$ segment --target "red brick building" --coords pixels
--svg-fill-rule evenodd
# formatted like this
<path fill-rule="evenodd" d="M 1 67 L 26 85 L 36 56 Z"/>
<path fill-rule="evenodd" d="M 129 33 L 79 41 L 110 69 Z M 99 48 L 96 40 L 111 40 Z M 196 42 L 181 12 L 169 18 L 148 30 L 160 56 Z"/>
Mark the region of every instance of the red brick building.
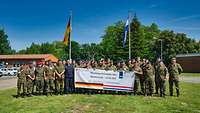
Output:
<path fill-rule="evenodd" d="M 8 63 L 10 65 L 16 65 L 27 64 L 39 61 L 47 61 L 49 60 L 53 62 L 57 62 L 58 60 L 54 55 L 50 54 L 16 54 L 14 55 L 0 55 L 0 63 Z"/>
<path fill-rule="evenodd" d="M 181 54 L 176 56 L 177 60 L 178 63 L 181 64 L 182 68 L 183 68 L 184 72 L 197 73 L 199 73 L 200 71 L 200 53 L 198 54 Z"/>

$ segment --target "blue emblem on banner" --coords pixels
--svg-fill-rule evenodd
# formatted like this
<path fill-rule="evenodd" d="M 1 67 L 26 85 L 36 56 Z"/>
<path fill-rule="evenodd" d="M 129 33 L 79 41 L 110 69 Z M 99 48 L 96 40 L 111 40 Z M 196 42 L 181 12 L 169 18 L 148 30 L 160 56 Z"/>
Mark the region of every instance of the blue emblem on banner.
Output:
<path fill-rule="evenodd" d="M 123 77 L 123 72 L 119 72 L 119 79 L 122 79 Z"/>

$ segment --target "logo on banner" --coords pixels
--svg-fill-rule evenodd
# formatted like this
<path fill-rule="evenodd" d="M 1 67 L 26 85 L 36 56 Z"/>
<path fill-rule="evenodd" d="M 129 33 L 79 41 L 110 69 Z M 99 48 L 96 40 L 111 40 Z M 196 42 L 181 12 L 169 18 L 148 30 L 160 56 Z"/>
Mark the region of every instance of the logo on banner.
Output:
<path fill-rule="evenodd" d="M 123 79 L 123 72 L 119 72 L 119 79 Z"/>

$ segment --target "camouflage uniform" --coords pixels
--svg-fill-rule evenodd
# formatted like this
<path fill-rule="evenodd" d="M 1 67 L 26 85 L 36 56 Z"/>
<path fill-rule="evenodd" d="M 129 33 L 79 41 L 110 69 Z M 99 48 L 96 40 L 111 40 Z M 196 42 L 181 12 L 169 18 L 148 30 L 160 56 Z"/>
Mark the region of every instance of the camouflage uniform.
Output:
<path fill-rule="evenodd" d="M 123 71 L 129 71 L 129 70 L 128 66 L 124 65 L 122 68 Z"/>
<path fill-rule="evenodd" d="M 46 93 L 50 93 L 51 96 L 52 94 L 54 89 L 54 85 L 55 75 L 54 77 L 55 73 L 55 68 L 52 66 L 46 66 L 44 69 L 45 73 L 45 77 L 46 77 L 45 81 L 46 85 L 45 89 Z"/>
<path fill-rule="evenodd" d="M 174 64 L 170 64 L 168 70 L 169 68 L 169 82 L 170 96 L 173 96 L 173 84 L 175 84 L 177 96 L 181 95 L 180 94 L 179 89 L 179 76 L 183 70 L 181 66 L 179 65 L 181 64 L 176 63 Z"/>
<path fill-rule="evenodd" d="M 127 70 L 132 71 L 133 69 L 133 64 L 129 64 L 128 67 L 129 69 Z"/>
<path fill-rule="evenodd" d="M 136 64 L 133 69 L 135 73 L 135 77 L 134 88 L 134 94 L 136 94 L 138 89 L 140 80 L 140 76 L 142 76 L 142 70 L 139 65 Z"/>
<path fill-rule="evenodd" d="M 107 66 L 108 65 L 104 64 L 100 66 L 99 69 L 104 70 L 106 70 Z"/>
<path fill-rule="evenodd" d="M 20 70 L 17 75 L 18 78 L 17 83 L 17 95 L 20 96 L 25 96 L 26 94 L 26 81 L 27 73 L 27 69 L 20 69 Z M 21 93 L 21 89 L 23 89 L 23 93 Z"/>
<path fill-rule="evenodd" d="M 63 93 L 64 85 L 64 73 L 60 76 L 59 77 L 56 73 L 55 80 L 55 88 L 57 95 L 59 93 Z M 55 69 L 58 74 L 60 74 L 65 70 L 64 65 L 58 65 L 58 67 L 57 65 Z"/>
<path fill-rule="evenodd" d="M 28 73 L 29 73 L 30 77 L 29 76 L 27 76 L 27 93 L 28 95 L 31 95 L 33 92 L 34 89 L 33 89 L 34 87 L 33 87 L 33 80 L 31 78 L 35 78 L 35 70 L 32 68 L 28 70 Z M 30 77 L 31 77 L 31 78 Z"/>
<path fill-rule="evenodd" d="M 154 81 L 155 71 L 152 65 L 151 64 L 147 64 L 145 67 L 145 95 L 146 97 L 148 93 L 149 94 L 152 96 L 153 95 L 154 85 Z"/>
<path fill-rule="evenodd" d="M 160 84 L 159 78 L 160 74 L 159 76 L 159 63 L 156 63 L 154 67 L 155 67 L 155 84 L 156 94 L 158 94 L 158 91 L 160 87 L 159 84 L 160 86 L 159 82 Z"/>
<path fill-rule="evenodd" d="M 111 70 L 116 71 L 117 69 L 115 65 L 110 65 L 108 68 L 108 70 Z"/>
<path fill-rule="evenodd" d="M 166 87 L 165 83 L 167 74 L 168 74 L 168 70 L 164 64 L 160 64 L 162 65 L 158 65 L 158 76 L 159 74 L 158 79 L 159 79 L 158 82 L 159 80 L 160 91 L 160 95 L 161 97 L 167 95 L 165 93 Z"/>
<path fill-rule="evenodd" d="M 139 64 L 141 68 L 143 72 L 143 73 L 140 77 L 140 85 L 141 91 L 144 95 L 144 91 L 145 87 L 144 89 L 145 83 L 145 64 L 143 63 L 144 64 L 138 63 L 138 66 Z"/>
<path fill-rule="evenodd" d="M 42 67 L 37 67 L 35 71 L 36 76 L 35 74 L 36 78 L 36 82 L 35 80 L 36 84 L 36 93 L 40 95 L 41 94 L 43 93 L 44 87 L 44 68 Z"/>

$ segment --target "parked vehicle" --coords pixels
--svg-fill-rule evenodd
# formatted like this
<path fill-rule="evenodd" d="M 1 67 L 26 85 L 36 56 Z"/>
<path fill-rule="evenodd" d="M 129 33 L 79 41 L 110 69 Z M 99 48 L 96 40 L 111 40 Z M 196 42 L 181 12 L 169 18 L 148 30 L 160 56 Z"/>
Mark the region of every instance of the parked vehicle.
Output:
<path fill-rule="evenodd" d="M 4 75 L 2 74 L 4 73 L 0 72 L 0 77 Z"/>
<path fill-rule="evenodd" d="M 17 69 L 15 68 L 1 68 L 0 70 L 0 74 L 3 76 L 16 76 L 17 72 Z"/>
<path fill-rule="evenodd" d="M 0 64 L 0 68 L 4 68 L 5 66 L 2 64 Z"/>

